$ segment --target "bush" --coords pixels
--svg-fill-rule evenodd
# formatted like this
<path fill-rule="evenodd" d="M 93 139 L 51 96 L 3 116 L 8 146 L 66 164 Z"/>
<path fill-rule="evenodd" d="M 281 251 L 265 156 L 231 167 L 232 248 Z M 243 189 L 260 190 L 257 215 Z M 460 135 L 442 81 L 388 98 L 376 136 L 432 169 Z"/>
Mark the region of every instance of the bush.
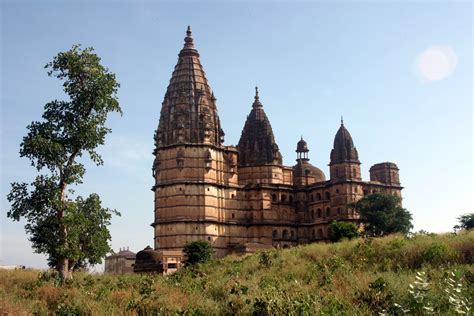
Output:
<path fill-rule="evenodd" d="M 187 258 L 185 262 L 185 266 L 193 265 L 199 263 L 203 263 L 211 260 L 213 256 L 214 252 L 212 246 L 209 242 L 200 240 L 202 241 L 196 241 L 188 243 L 184 246 L 183 251 Z"/>
<path fill-rule="evenodd" d="M 350 239 L 358 237 L 359 235 L 358 229 L 356 225 L 352 223 L 348 222 L 342 222 L 332 221 L 329 227 L 330 232 L 329 237 L 332 242 L 337 242 L 343 239 Z"/>

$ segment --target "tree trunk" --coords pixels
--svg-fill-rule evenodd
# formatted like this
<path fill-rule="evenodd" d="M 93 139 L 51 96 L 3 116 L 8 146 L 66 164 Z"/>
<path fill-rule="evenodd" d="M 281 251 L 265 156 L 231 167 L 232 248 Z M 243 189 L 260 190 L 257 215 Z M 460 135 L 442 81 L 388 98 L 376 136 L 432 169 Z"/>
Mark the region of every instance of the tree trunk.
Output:
<path fill-rule="evenodd" d="M 60 198 L 61 200 L 61 207 L 58 211 L 58 218 L 60 234 L 60 243 L 65 247 L 67 243 L 67 229 L 64 224 L 65 200 L 66 183 L 64 183 L 61 178 L 60 188 L 61 192 Z M 72 278 L 72 274 L 69 268 L 69 260 L 66 258 L 58 258 L 58 271 L 60 275 L 62 285 L 67 280 Z"/>

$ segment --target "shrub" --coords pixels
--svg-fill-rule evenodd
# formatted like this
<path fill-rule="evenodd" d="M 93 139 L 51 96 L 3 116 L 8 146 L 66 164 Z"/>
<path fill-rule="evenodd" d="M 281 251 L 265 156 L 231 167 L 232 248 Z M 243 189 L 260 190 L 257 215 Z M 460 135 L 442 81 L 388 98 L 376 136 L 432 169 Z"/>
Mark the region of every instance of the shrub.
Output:
<path fill-rule="evenodd" d="M 348 222 L 342 222 L 332 221 L 329 227 L 330 231 L 329 237 L 332 242 L 337 242 L 343 239 L 350 239 L 358 237 L 359 235 L 358 229 L 356 225 L 352 223 Z"/>
<path fill-rule="evenodd" d="M 187 258 L 185 264 L 186 266 L 193 265 L 199 263 L 203 263 L 211 260 L 213 256 L 214 252 L 212 246 L 209 242 L 200 240 L 201 241 L 196 241 L 188 243 L 184 246 L 183 251 Z"/>

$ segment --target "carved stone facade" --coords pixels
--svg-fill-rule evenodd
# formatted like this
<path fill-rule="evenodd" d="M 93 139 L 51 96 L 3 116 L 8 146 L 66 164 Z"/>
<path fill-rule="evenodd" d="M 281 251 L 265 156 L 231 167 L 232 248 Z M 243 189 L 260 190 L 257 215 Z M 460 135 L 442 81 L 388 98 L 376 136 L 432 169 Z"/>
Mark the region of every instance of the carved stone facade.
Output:
<path fill-rule="evenodd" d="M 297 163 L 293 166 L 283 166 L 280 151 L 257 91 L 250 113 L 247 117 L 238 146 L 224 146 L 224 133 L 220 125 L 215 97 L 208 83 L 193 42 L 190 27 L 188 29 L 184 47 L 181 51 L 162 104 L 159 126 L 155 134 L 155 159 L 153 164 L 155 215 L 153 226 L 155 231 L 154 249 L 158 251 L 181 250 L 186 243 L 197 240 L 206 240 L 212 243 L 219 257 L 233 252 L 240 253 L 275 246 L 284 247 L 327 240 L 329 224 L 332 220 L 358 222 L 358 215 L 346 205 L 368 194 L 381 191 L 400 196 L 401 190 L 397 165 L 388 162 L 377 164 L 370 168 L 370 181 L 362 181 L 358 153 L 349 132 L 342 122 L 336 134 L 330 157 L 330 176 L 328 180 L 321 170 L 309 163 L 307 143 L 302 138 L 297 145 Z"/>

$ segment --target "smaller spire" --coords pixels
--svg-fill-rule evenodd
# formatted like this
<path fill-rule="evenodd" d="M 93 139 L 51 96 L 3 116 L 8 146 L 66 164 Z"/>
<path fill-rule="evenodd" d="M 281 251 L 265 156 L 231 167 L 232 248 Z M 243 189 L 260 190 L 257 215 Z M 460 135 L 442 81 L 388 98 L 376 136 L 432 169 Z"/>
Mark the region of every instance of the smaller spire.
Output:
<path fill-rule="evenodd" d="M 255 100 L 253 104 L 253 108 L 260 107 L 264 106 L 260 103 L 259 96 L 258 88 L 256 85 L 255 90 Z"/>

